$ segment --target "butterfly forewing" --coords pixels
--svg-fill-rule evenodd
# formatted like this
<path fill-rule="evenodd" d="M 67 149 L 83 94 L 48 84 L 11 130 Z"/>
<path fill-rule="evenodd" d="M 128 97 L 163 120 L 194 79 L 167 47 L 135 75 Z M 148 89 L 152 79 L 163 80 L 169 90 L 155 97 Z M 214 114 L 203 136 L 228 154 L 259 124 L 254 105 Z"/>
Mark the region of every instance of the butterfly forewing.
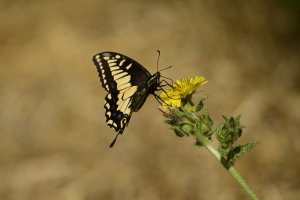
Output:
<path fill-rule="evenodd" d="M 149 72 L 141 65 L 132 59 L 121 54 L 112 52 L 105 52 L 97 54 L 93 57 L 93 61 L 97 67 L 102 85 L 108 93 L 105 99 L 105 104 L 104 106 L 106 111 L 105 115 L 108 126 L 114 128 L 120 135 L 124 129 L 127 125 L 130 119 L 131 115 L 133 111 L 137 111 L 136 106 L 137 103 L 141 104 L 140 97 L 143 96 L 143 103 L 148 95 L 147 82 L 151 76 Z"/>

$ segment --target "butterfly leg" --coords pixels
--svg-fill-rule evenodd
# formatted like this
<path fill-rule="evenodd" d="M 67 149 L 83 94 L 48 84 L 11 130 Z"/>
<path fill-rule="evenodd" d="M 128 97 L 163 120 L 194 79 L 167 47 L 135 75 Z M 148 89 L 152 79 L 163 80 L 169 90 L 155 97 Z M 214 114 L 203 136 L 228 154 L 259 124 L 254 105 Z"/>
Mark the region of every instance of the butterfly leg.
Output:
<path fill-rule="evenodd" d="M 169 86 L 170 85 L 173 85 L 173 80 L 172 79 L 161 75 L 161 77 L 162 77 L 171 81 L 171 84 L 170 84 L 165 80 L 161 80 L 167 82 Z"/>
<path fill-rule="evenodd" d="M 173 88 L 173 82 L 172 79 L 170 79 L 172 82 L 171 84 L 167 82 L 167 81 L 163 79 L 164 80 L 161 80 L 159 84 L 160 86 L 161 87 L 168 86 L 172 88 Z M 161 83 L 166 83 L 164 85 Z"/>
<path fill-rule="evenodd" d="M 154 96 L 158 102 L 162 107 L 163 103 L 165 103 L 158 95 L 154 94 Z"/>
<path fill-rule="evenodd" d="M 170 107 L 171 107 L 171 105 L 165 102 L 162 98 L 155 94 L 154 95 L 156 99 L 162 107 L 164 103 L 165 104 Z"/>
<path fill-rule="evenodd" d="M 163 91 L 166 95 L 167 97 L 174 100 L 178 100 L 178 98 L 174 98 L 168 95 L 166 91 L 161 87 L 158 89 L 156 90 L 159 91 Z"/>

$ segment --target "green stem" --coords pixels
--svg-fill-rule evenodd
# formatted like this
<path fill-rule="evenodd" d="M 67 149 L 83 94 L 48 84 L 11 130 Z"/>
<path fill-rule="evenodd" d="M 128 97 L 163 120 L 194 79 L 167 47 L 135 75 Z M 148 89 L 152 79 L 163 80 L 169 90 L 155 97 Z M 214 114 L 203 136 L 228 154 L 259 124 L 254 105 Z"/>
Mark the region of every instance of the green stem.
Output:
<path fill-rule="evenodd" d="M 215 157 L 223 166 L 231 175 L 239 184 L 244 190 L 249 197 L 249 198 L 253 200 L 257 200 L 259 199 L 257 196 L 245 181 L 240 175 L 236 169 L 232 166 L 227 169 L 221 161 L 221 156 L 219 152 L 213 147 L 207 137 L 204 136 L 199 133 L 195 133 L 196 138 L 200 141 L 207 150 L 215 156 Z"/>
<path fill-rule="evenodd" d="M 251 199 L 255 200 L 259 200 L 259 198 L 257 196 L 250 187 L 240 175 L 236 169 L 232 166 L 230 167 L 229 167 L 228 171 L 232 176 L 240 185 L 248 195 Z"/>

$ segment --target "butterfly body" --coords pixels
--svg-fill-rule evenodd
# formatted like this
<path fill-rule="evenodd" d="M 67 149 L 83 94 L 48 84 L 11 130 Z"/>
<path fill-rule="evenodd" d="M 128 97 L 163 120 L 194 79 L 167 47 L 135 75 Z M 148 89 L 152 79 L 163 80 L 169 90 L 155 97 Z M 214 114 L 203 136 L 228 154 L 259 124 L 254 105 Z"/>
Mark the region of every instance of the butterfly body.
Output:
<path fill-rule="evenodd" d="M 105 98 L 105 104 L 104 106 L 107 125 L 115 130 L 118 134 L 122 134 L 122 133 L 129 122 L 132 112 L 137 112 L 143 105 L 150 94 L 155 94 L 160 83 L 160 73 L 158 72 L 152 75 L 141 65 L 132 59 L 119 53 L 111 52 L 103 52 L 95 55 L 93 58 L 94 64 L 96 65 L 103 88 L 108 92 Z"/>
<path fill-rule="evenodd" d="M 149 94 L 153 94 L 154 95 L 157 88 L 159 86 L 160 74 L 161 73 L 157 72 L 149 78 L 149 79 L 146 83 L 144 88 L 141 92 L 137 92 L 135 95 L 134 101 L 132 105 L 132 109 L 135 113 L 136 112 L 142 107 L 146 100 Z"/>

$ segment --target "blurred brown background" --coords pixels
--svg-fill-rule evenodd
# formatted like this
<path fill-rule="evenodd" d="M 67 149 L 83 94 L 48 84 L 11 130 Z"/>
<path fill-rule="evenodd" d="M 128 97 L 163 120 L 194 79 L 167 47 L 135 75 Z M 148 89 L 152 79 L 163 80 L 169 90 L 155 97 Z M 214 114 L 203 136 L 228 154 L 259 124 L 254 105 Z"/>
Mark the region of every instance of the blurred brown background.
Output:
<path fill-rule="evenodd" d="M 299 91 L 300 65 L 299 46 L 300 24 L 300 5 L 298 1 L 239 1 L 223 2 L 198 0 L 180 1 L 98 1 L 94 0 L 80 1 L 47 1 L 1 0 L 0 5 L 0 145 L 0 200 L 20 200 L 35 199 L 52 200 L 141 199 L 145 200 L 168 199 L 176 200 L 189 199 L 247 199 L 240 187 L 206 150 L 197 148 L 192 138 L 178 138 L 163 121 L 163 117 L 157 109 L 159 105 L 153 97 L 149 97 L 143 108 L 131 118 L 131 122 L 112 150 L 107 147 L 115 136 L 113 129 L 106 128 L 103 104 L 105 93 L 99 82 L 99 78 L 91 59 L 94 54 L 108 50 L 123 53 L 143 64 L 153 74 L 156 70 L 157 48 L 161 51 L 160 68 L 172 65 L 172 69 L 162 73 L 173 79 L 203 75 L 210 81 L 203 88 L 203 94 L 209 96 L 206 105 L 217 124 L 222 121 L 221 115 L 242 115 L 242 123 L 246 125 L 245 136 L 238 142 L 259 141 L 259 145 L 236 163 L 236 167 L 261 198 L 275 200 L 300 199 L 300 96 Z"/>

